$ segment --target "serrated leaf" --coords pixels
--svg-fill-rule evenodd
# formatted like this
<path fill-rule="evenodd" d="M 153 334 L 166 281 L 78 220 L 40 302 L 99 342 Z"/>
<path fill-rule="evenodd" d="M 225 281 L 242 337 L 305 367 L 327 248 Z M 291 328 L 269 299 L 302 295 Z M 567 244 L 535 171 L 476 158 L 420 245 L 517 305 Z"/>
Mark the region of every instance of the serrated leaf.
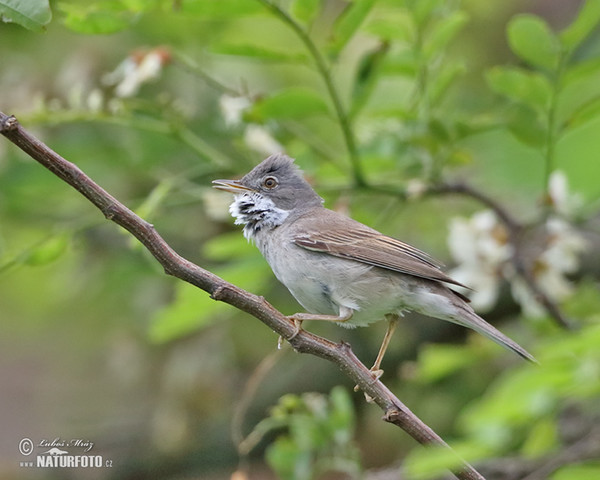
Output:
<path fill-rule="evenodd" d="M 465 12 L 457 11 L 438 21 L 433 27 L 424 44 L 423 51 L 425 58 L 430 58 L 444 48 L 458 33 L 468 21 L 468 16 Z"/>
<path fill-rule="evenodd" d="M 48 0 L 0 0 L 0 19 L 5 22 L 13 22 L 33 31 L 43 31 L 44 27 L 52 20 L 52 14 Z"/>
<path fill-rule="evenodd" d="M 321 3 L 321 0 L 294 0 L 290 8 L 291 13 L 295 18 L 304 23 L 309 24 L 315 18 L 319 11 Z"/>
<path fill-rule="evenodd" d="M 248 113 L 249 118 L 263 121 L 267 119 L 296 118 L 301 118 L 310 116 L 327 114 L 329 110 L 325 102 L 321 96 L 312 90 L 298 87 L 283 90 L 271 96 L 256 102 L 252 108 Z"/>
<path fill-rule="evenodd" d="M 539 111 L 545 111 L 548 105 L 551 96 L 552 88 L 548 80 L 543 75 L 514 67 L 495 67 L 488 71 L 486 75 L 486 80 L 489 86 L 494 92 L 505 96 L 524 105 L 526 105 Z"/>
<path fill-rule="evenodd" d="M 508 24 L 507 32 L 509 44 L 513 52 L 520 58 L 531 65 L 552 70 L 557 67 L 560 56 L 560 43 L 558 39 L 544 20 L 534 15 L 528 14 L 523 14 L 515 17 Z"/>
<path fill-rule="evenodd" d="M 332 41 L 330 47 L 331 53 L 339 53 L 345 46 L 363 22 L 373 7 L 375 0 L 356 0 L 348 5 L 346 9 L 336 21 L 335 23 Z"/>
<path fill-rule="evenodd" d="M 596 27 L 600 22 L 600 0 L 587 0 L 581 8 L 576 19 L 566 28 L 560 33 L 560 39 L 563 45 L 572 50 L 578 47 L 581 43 Z"/>

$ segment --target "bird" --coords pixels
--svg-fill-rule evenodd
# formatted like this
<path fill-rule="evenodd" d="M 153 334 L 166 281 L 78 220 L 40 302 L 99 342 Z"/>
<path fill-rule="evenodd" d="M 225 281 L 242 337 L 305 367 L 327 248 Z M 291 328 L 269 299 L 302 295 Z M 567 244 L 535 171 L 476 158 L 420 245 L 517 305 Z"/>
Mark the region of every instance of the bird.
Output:
<path fill-rule="evenodd" d="M 472 329 L 531 362 L 538 363 L 529 352 L 476 314 L 467 297 L 454 289 L 463 285 L 443 272 L 441 264 L 426 253 L 395 238 L 386 235 L 343 214 L 326 208 L 323 200 L 307 181 L 293 159 L 281 152 L 268 157 L 239 180 L 213 180 L 214 188 L 235 194 L 229 209 L 236 225 L 243 225 L 243 236 L 256 245 L 278 279 L 306 311 L 289 316 L 296 326 L 295 336 L 300 330 L 304 321 L 313 320 L 330 321 L 346 327 L 366 326 L 385 318 L 388 323 L 386 333 L 371 371 L 377 379 L 382 375 L 381 363 L 400 317 L 408 310 L 457 324 Z"/>

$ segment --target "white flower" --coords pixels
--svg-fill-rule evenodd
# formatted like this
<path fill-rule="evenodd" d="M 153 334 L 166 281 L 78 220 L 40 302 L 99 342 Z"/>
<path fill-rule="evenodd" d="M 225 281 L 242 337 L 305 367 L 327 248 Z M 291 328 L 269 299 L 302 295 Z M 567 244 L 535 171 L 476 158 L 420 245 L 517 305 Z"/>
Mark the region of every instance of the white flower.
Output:
<path fill-rule="evenodd" d="M 283 146 L 273 138 L 269 132 L 264 127 L 254 124 L 249 124 L 246 128 L 244 136 L 244 141 L 249 148 L 263 155 L 270 155 L 284 151 Z"/>
<path fill-rule="evenodd" d="M 170 52 L 166 49 L 161 47 L 145 52 L 137 52 L 132 54 L 119 64 L 115 70 L 103 77 L 103 82 L 107 85 L 116 85 L 115 90 L 115 96 L 123 98 L 135 96 L 143 84 L 158 78 L 163 68 L 170 60 Z"/>
<path fill-rule="evenodd" d="M 566 275 L 576 272 L 580 265 L 579 256 L 587 247 L 586 240 L 568 223 L 562 219 L 550 217 L 546 223 L 546 238 L 543 252 L 534 260 L 532 272 L 535 280 L 541 291 L 554 301 L 562 301 L 572 293 L 572 285 Z M 514 299 L 520 304 L 527 315 L 534 317 L 543 315 L 544 311 L 534 297 L 529 288 L 520 278 L 514 277 L 511 281 L 511 288 Z"/>
<path fill-rule="evenodd" d="M 104 103 L 103 92 L 99 89 L 93 89 L 89 94 L 87 100 L 87 106 L 92 113 L 97 113 L 101 111 L 103 107 Z"/>
<path fill-rule="evenodd" d="M 568 180 L 564 172 L 557 170 L 550 175 L 548 187 L 549 200 L 554 209 L 558 214 L 568 216 L 570 215 L 581 206 L 582 202 L 581 196 L 576 194 L 570 194 L 568 187 Z"/>
<path fill-rule="evenodd" d="M 233 96 L 225 94 L 219 98 L 219 106 L 224 119 L 225 124 L 229 127 L 240 125 L 242 121 L 243 112 L 251 106 L 252 102 L 247 97 L 241 96 Z"/>
<path fill-rule="evenodd" d="M 464 293 L 469 296 L 475 309 L 489 310 L 496 302 L 502 276 L 502 271 L 507 260 L 511 258 L 512 248 L 508 242 L 508 235 L 504 227 L 500 224 L 492 211 L 488 210 L 476 213 L 471 219 L 456 218 L 451 221 L 448 242 L 451 254 L 460 265 L 450 273 L 456 280 L 469 286 L 473 286 L 475 290 Z"/>

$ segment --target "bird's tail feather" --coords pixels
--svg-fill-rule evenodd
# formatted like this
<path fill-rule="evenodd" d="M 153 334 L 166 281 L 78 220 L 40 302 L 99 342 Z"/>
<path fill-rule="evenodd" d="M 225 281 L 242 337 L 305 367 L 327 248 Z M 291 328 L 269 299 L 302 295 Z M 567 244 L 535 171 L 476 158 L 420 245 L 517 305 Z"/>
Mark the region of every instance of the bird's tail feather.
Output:
<path fill-rule="evenodd" d="M 533 363 L 539 363 L 530 353 L 514 341 L 495 328 L 469 309 L 465 309 L 464 314 L 461 319 L 453 320 L 455 322 L 472 329 L 485 336 L 502 346 L 513 351 L 525 359 Z"/>

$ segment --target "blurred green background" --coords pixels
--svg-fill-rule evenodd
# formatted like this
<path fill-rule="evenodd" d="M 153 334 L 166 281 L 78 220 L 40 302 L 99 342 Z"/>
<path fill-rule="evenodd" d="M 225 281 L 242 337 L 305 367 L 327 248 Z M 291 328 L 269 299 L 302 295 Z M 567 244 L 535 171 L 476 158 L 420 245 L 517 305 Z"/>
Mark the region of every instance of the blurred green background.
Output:
<path fill-rule="evenodd" d="M 412 410 L 492 479 L 600 479 L 598 459 L 600 374 L 599 210 L 600 188 L 600 6 L 598 1 L 307 0 L 83 1 L 50 2 L 52 20 L 44 1 L 16 2 L 24 18 L 7 11 L 8 2 L 0 2 L 2 15 L 22 23 L 0 23 L 0 108 L 148 221 L 182 256 L 265 298 L 287 315 L 300 309 L 227 213 L 230 197 L 209 187 L 212 179 L 241 176 L 270 153 L 281 149 L 295 158 L 326 203 L 383 232 L 417 246 L 454 267 L 447 243 L 452 218 L 470 216 L 485 207 L 470 197 L 422 193 L 445 182 L 464 181 L 483 191 L 530 229 L 542 228 L 551 214 L 559 214 L 586 242 L 577 267 L 567 272 L 572 291 L 556 300 L 579 329 L 562 331 L 549 315 L 527 316 L 510 294 L 509 278 L 497 272 L 499 298 L 484 316 L 539 357 L 542 367 L 532 367 L 462 328 L 410 314 L 403 319 L 384 362 L 384 381 Z M 165 274 L 151 256 L 78 194 L 2 138 L 0 150 L 0 478 L 200 478 L 204 479 L 439 478 L 448 458 L 418 446 L 408 435 L 380 421 L 381 412 L 352 391 L 352 383 L 327 362 L 277 347 L 277 336 L 252 318 Z M 20 439 L 44 440 L 85 439 L 95 443 L 91 452 L 113 462 L 102 470 L 21 468 Z M 349 330 L 312 323 L 306 328 L 330 339 L 347 341 L 366 365 L 373 361 L 385 329 L 383 322 L 366 329 Z M 552 172 L 564 171 L 573 204 L 565 214 L 547 186 Z"/>

